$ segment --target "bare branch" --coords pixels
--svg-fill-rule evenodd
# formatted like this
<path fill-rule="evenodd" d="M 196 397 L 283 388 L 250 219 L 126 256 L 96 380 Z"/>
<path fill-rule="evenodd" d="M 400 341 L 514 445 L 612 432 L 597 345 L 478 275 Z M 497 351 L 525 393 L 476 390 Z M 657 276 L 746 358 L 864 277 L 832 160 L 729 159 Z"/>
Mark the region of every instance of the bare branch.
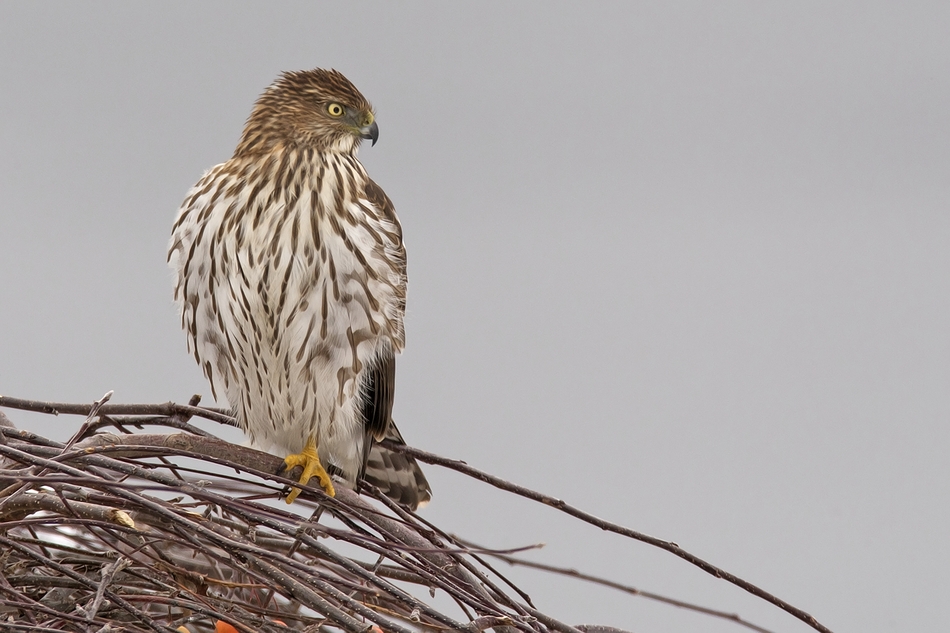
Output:
<path fill-rule="evenodd" d="M 767 629 L 760 627 L 741 618 L 738 614 L 712 609 L 640 589 L 627 585 L 581 572 L 575 569 L 554 566 L 518 558 L 501 552 L 488 550 L 486 554 L 504 561 L 513 566 L 521 566 L 545 571 L 578 579 L 609 587 L 637 596 L 708 615 L 729 620 L 746 627 L 759 633 L 772 633 Z M 468 542 L 461 539 L 456 539 L 460 542 L 476 547 Z"/>
<path fill-rule="evenodd" d="M 228 415 L 219 409 L 215 409 L 167 402 L 159 404 L 104 404 L 99 409 L 99 413 L 106 415 L 154 415 L 200 417 L 230 426 L 237 426 L 233 416 Z M 15 398 L 7 396 L 0 396 L 0 407 L 12 408 L 55 415 L 64 414 L 74 414 L 88 416 L 95 405 L 91 404 L 58 403 Z"/>
<path fill-rule="evenodd" d="M 507 481 L 474 468 L 461 461 L 446 458 L 404 445 L 394 443 L 387 440 L 383 444 L 389 449 L 407 454 L 423 462 L 443 466 L 457 471 L 501 489 L 552 507 L 601 529 L 649 544 L 674 554 L 714 576 L 725 580 L 779 607 L 822 633 L 833 633 L 829 629 L 817 621 L 813 616 L 749 582 L 714 565 L 683 549 L 673 542 L 660 539 L 593 516 L 561 500 Z"/>

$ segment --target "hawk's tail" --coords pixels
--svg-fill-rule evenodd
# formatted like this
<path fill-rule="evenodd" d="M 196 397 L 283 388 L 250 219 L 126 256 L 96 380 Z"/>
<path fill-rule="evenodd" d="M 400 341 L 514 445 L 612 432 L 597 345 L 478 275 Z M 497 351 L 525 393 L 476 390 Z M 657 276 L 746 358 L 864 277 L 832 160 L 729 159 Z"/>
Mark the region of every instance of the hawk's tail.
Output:
<path fill-rule="evenodd" d="M 388 497 L 397 503 L 412 510 L 424 506 L 431 498 L 431 490 L 426 478 L 417 462 L 413 457 L 386 448 L 373 441 L 363 477 L 366 481 L 377 487 Z M 401 444 L 406 444 L 394 423 L 390 421 L 385 439 Z"/>

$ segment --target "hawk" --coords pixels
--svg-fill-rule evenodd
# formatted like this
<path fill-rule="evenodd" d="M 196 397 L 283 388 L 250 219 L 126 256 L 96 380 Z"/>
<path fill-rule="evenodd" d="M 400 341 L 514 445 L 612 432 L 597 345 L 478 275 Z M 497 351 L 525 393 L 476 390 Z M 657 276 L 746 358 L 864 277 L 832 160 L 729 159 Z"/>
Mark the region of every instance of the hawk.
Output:
<path fill-rule="evenodd" d="M 400 225 L 389 197 L 368 175 L 356 155 L 363 138 L 376 143 L 378 128 L 371 105 L 345 76 L 334 70 L 314 70 L 283 73 L 257 100 L 231 159 L 210 169 L 187 194 L 173 226 L 167 259 L 175 275 L 175 295 L 190 351 L 210 382 L 214 396 L 224 395 L 253 445 L 285 454 L 285 469 L 302 466 L 301 485 L 315 477 L 328 495 L 334 495 L 332 478 L 351 486 L 363 476 L 396 501 L 413 509 L 428 501 L 432 493 L 416 461 L 375 443 L 385 438 L 403 442 L 391 418 L 394 394 L 395 356 L 405 346 L 404 320 L 407 286 L 406 254 Z M 301 491 L 294 489 L 286 500 L 290 504 Z"/>

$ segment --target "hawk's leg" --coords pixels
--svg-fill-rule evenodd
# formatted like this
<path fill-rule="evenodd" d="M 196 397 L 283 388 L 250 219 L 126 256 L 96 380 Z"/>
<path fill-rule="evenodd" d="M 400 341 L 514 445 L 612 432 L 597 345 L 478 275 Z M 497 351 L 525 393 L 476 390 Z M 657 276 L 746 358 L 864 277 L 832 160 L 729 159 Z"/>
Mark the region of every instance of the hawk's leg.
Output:
<path fill-rule="evenodd" d="M 334 489 L 329 475 L 319 460 L 315 438 L 309 438 L 305 448 L 301 453 L 288 455 L 285 459 L 285 470 L 288 471 L 297 466 L 301 466 L 303 470 L 299 480 L 300 484 L 307 484 L 312 477 L 316 477 L 321 488 L 332 498 L 335 494 Z M 286 499 L 286 503 L 291 504 L 302 491 L 295 487 Z"/>

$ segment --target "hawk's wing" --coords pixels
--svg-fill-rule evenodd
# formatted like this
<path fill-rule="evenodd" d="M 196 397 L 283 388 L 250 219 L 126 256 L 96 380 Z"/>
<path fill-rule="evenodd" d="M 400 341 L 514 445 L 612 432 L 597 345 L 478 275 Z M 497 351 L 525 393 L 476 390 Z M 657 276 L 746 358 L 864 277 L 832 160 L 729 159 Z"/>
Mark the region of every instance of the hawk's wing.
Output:
<path fill-rule="evenodd" d="M 363 388 L 364 452 L 363 467 L 360 477 L 377 487 L 392 500 L 413 510 L 429 501 L 431 497 L 431 489 L 416 459 L 380 446 L 376 442 L 386 439 L 402 444 L 406 444 L 391 418 L 395 385 L 395 352 L 386 350 L 365 370 Z M 395 242 L 399 247 L 391 255 L 397 263 L 403 300 L 397 311 L 396 320 L 398 324 L 394 345 L 400 350 L 404 342 L 402 319 L 405 310 L 406 260 L 402 240 L 401 228 L 392 203 L 381 187 L 369 178 L 364 186 L 364 197 L 373 206 L 394 232 Z"/>
<path fill-rule="evenodd" d="M 374 365 L 366 370 L 364 381 L 363 418 L 367 435 L 377 440 L 381 440 L 385 438 L 390 422 L 394 399 L 395 377 L 395 356 L 390 352 L 380 357 Z"/>
<path fill-rule="evenodd" d="M 406 444 L 391 419 L 395 380 L 395 356 L 390 352 L 383 355 L 365 371 L 363 390 L 364 449 L 363 470 L 359 476 L 377 487 L 392 500 L 413 510 L 428 502 L 431 497 L 431 491 L 424 475 L 414 458 L 378 445 L 377 441 L 388 439 L 401 444 Z"/>
<path fill-rule="evenodd" d="M 400 230 L 399 242 L 402 242 L 401 228 L 393 204 L 387 195 L 381 187 L 368 177 L 364 187 L 364 194 L 366 198 L 383 216 L 387 220 Z"/>

